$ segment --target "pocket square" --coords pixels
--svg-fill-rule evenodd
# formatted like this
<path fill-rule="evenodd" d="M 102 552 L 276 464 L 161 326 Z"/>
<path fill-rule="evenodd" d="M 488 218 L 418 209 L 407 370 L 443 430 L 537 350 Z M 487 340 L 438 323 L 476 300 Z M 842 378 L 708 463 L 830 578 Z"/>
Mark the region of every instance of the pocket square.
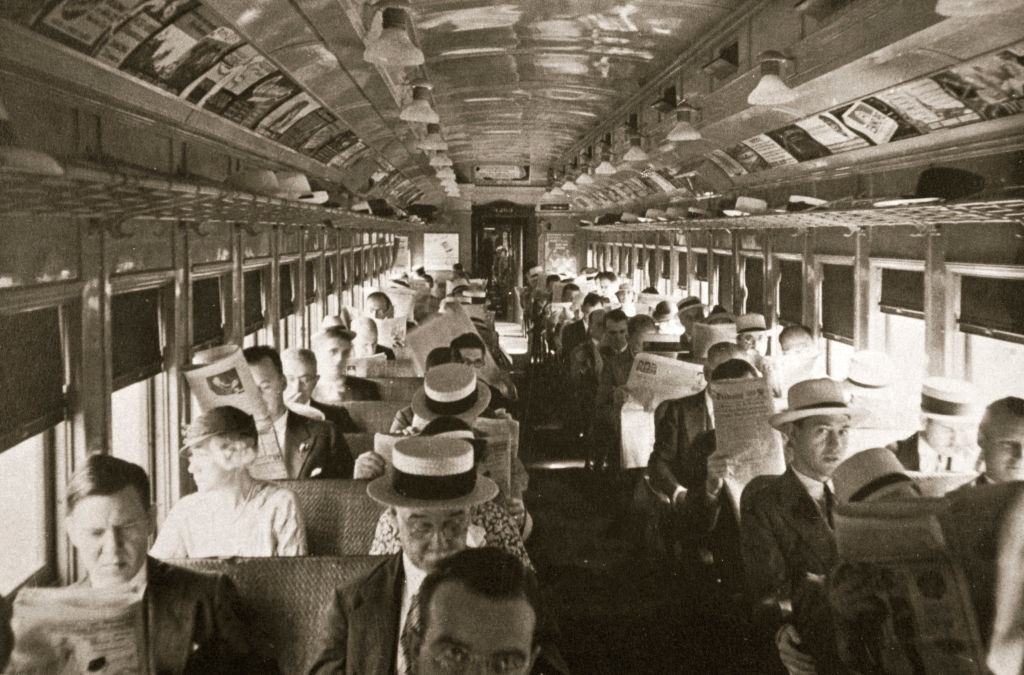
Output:
<path fill-rule="evenodd" d="M 318 467 L 313 470 L 312 470 L 310 474 L 310 478 L 316 477 L 322 473 L 322 467 Z"/>

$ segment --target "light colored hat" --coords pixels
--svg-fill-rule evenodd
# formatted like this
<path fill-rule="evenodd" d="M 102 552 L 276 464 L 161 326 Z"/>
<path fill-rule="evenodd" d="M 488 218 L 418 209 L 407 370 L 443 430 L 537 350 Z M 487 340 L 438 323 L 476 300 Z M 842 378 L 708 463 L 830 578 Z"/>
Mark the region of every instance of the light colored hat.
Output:
<path fill-rule="evenodd" d="M 488 386 L 477 378 L 476 372 L 472 367 L 462 364 L 443 364 L 430 369 L 425 375 L 423 385 L 413 396 L 411 406 L 414 414 L 428 421 L 441 416 L 455 416 L 467 421 L 472 421 L 482 413 L 490 403 L 491 395 Z"/>
<path fill-rule="evenodd" d="M 228 183 L 232 186 L 245 191 L 265 195 L 276 196 L 280 193 L 281 189 L 278 177 L 273 171 L 262 169 L 253 169 L 237 172 L 228 177 Z"/>
<path fill-rule="evenodd" d="M 926 417 L 953 422 L 959 422 L 968 421 L 979 417 L 980 411 L 977 403 L 978 399 L 978 391 L 971 383 L 951 378 L 937 377 L 929 377 L 922 383 L 921 411 Z"/>
<path fill-rule="evenodd" d="M 846 382 L 850 386 L 865 389 L 878 389 L 886 387 L 892 384 L 894 371 L 894 365 L 891 359 L 884 352 L 868 350 L 862 350 L 854 353 L 849 364 L 848 375 Z"/>
<path fill-rule="evenodd" d="M 476 299 L 486 299 L 486 290 L 476 285 L 471 285 L 462 291 L 462 295 L 467 298 Z"/>
<path fill-rule="evenodd" d="M 338 327 L 343 328 L 347 328 L 346 323 L 341 316 L 330 316 L 325 316 L 320 326 L 320 331 L 330 328 Z"/>
<path fill-rule="evenodd" d="M 687 211 L 685 207 L 675 206 L 669 206 L 666 210 L 667 217 L 672 218 L 685 218 L 687 214 Z"/>
<path fill-rule="evenodd" d="M 743 196 L 736 197 L 735 209 L 743 214 L 756 215 L 766 213 L 768 205 L 766 201 L 758 198 Z"/>
<path fill-rule="evenodd" d="M 911 477 L 906 474 L 903 466 L 893 452 L 886 448 L 870 448 L 857 453 L 848 458 L 836 467 L 832 475 L 837 503 L 844 503 L 862 501 L 870 497 L 877 492 L 894 484 L 904 482 L 913 482 Z"/>
<path fill-rule="evenodd" d="M 759 313 L 748 313 L 736 317 L 735 321 L 736 325 L 737 333 L 767 333 L 771 332 L 767 327 L 765 317 Z"/>
<path fill-rule="evenodd" d="M 702 359 L 706 358 L 708 350 L 714 345 L 721 342 L 727 342 L 734 343 L 737 339 L 736 323 L 710 324 L 698 323 L 693 326 L 693 333 L 691 341 L 693 349 L 692 357 L 696 359 Z"/>
<path fill-rule="evenodd" d="M 636 223 L 640 222 L 640 218 L 634 213 L 630 212 L 624 212 L 620 217 L 620 222 L 625 223 Z"/>
<path fill-rule="evenodd" d="M 280 171 L 276 173 L 279 186 L 279 196 L 283 198 L 317 204 L 325 203 L 328 199 L 328 193 L 324 191 L 313 191 L 305 174 L 298 171 Z"/>
<path fill-rule="evenodd" d="M 376 501 L 387 506 L 417 509 L 448 509 L 467 508 L 490 500 L 498 495 L 498 487 L 491 479 L 477 474 L 472 446 L 468 441 L 436 437 L 412 437 L 395 442 L 389 469 L 386 474 L 370 482 L 367 487 L 367 494 Z"/>
<path fill-rule="evenodd" d="M 183 451 L 200 444 L 207 440 L 216 436 L 228 434 L 244 436 L 256 440 L 258 436 L 257 426 L 252 416 L 237 408 L 230 406 L 219 406 L 210 409 L 194 419 L 188 428 L 181 449 Z"/>
<path fill-rule="evenodd" d="M 809 417 L 832 415 L 845 415 L 850 417 L 852 423 L 868 417 L 868 411 L 858 406 L 847 405 L 847 396 L 840 383 L 827 378 L 803 380 L 790 387 L 787 394 L 788 410 L 772 415 L 770 422 L 773 427 L 779 428 L 786 424 Z"/>

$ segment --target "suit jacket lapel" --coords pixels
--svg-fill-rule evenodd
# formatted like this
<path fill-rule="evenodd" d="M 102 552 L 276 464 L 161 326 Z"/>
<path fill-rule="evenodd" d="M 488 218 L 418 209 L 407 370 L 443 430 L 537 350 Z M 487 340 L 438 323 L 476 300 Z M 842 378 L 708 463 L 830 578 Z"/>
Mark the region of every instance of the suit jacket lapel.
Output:
<path fill-rule="evenodd" d="M 170 567 L 150 557 L 147 561 L 147 582 L 145 596 L 147 619 L 147 637 L 150 661 L 156 666 L 158 672 L 180 672 L 185 666 L 193 648 L 194 615 L 188 596 L 168 582 Z"/>
<path fill-rule="evenodd" d="M 404 584 L 404 570 L 400 552 L 381 569 L 381 573 L 373 576 L 359 590 L 351 629 L 359 633 L 353 637 L 364 656 L 363 662 L 354 664 L 355 672 L 376 673 L 393 673 L 396 667 L 395 663 L 398 646 L 399 615 Z"/>
<path fill-rule="evenodd" d="M 835 559 L 836 551 L 834 535 L 815 503 L 791 468 L 788 468 L 783 476 L 784 484 L 783 496 L 786 519 L 797 535 L 805 544 L 823 570 L 830 570 Z"/>
<path fill-rule="evenodd" d="M 309 445 L 311 436 L 306 419 L 291 411 L 287 411 L 285 442 L 285 456 L 290 470 L 292 466 L 298 466 L 299 470 L 292 478 L 298 478 L 308 475 L 307 465 L 313 454 Z M 305 443 L 305 453 L 301 452 Z"/>
<path fill-rule="evenodd" d="M 688 446 L 701 433 L 708 429 L 706 404 L 704 398 L 705 395 L 703 391 L 699 393 L 682 399 L 682 409 L 684 421 L 684 426 L 686 438 L 684 439 Z"/>

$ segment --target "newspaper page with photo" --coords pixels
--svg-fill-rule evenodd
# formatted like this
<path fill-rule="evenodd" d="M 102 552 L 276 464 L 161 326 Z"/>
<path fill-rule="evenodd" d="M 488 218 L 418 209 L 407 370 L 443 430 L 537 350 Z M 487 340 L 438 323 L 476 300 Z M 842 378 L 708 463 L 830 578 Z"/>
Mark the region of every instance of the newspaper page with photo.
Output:
<path fill-rule="evenodd" d="M 745 485 L 758 475 L 775 475 L 785 472 L 785 460 L 781 435 L 769 424 L 769 419 L 774 412 L 772 389 L 766 378 L 713 381 L 709 385 L 715 423 L 716 448 L 709 460 L 723 461 L 730 467 L 725 482 L 738 514 L 740 496 Z"/>
<path fill-rule="evenodd" d="M 249 467 L 249 472 L 254 478 L 266 480 L 284 479 L 288 477 L 285 462 L 268 412 L 241 349 L 234 345 L 225 345 L 197 352 L 193 359 L 194 367 L 184 372 L 190 390 L 203 412 L 219 406 L 233 406 L 253 416 L 259 433 L 259 453 L 257 459 Z"/>
<path fill-rule="evenodd" d="M 653 412 L 661 402 L 695 394 L 703 390 L 705 383 L 702 366 L 654 354 L 642 352 L 635 357 L 626 385 L 629 395 L 648 412 Z"/>
<path fill-rule="evenodd" d="M 416 299 L 418 294 L 425 294 L 429 292 L 429 289 L 419 292 L 413 288 L 392 287 L 383 291 L 391 301 L 394 311 L 393 313 L 395 317 L 412 317 Z"/>
<path fill-rule="evenodd" d="M 148 674 L 153 672 L 146 642 L 146 614 L 141 594 L 120 590 L 96 589 L 85 585 L 60 588 L 24 588 L 14 602 L 12 626 L 15 636 L 15 647 L 5 674 L 56 673 L 64 675 L 98 672 L 122 675 Z"/>
<path fill-rule="evenodd" d="M 940 520 L 948 503 L 939 498 L 921 498 L 913 500 L 840 505 L 834 515 L 836 539 L 840 563 L 833 575 L 833 609 L 839 633 L 859 641 L 881 657 L 883 673 L 980 674 L 987 672 L 984 666 L 985 651 L 968 582 L 961 565 L 949 549 Z M 870 635 L 863 635 L 864 619 L 856 615 L 856 608 L 864 606 L 864 594 L 870 594 L 873 604 L 884 609 L 883 617 L 872 614 Z"/>
<path fill-rule="evenodd" d="M 394 349 L 404 347 L 407 328 L 407 317 L 404 315 L 393 318 L 383 319 L 374 318 L 373 320 L 377 326 L 378 334 L 378 344 Z"/>
<path fill-rule="evenodd" d="M 437 314 L 427 319 L 413 330 L 408 332 L 406 338 L 406 345 L 416 366 L 416 376 L 424 376 L 427 355 L 435 348 L 442 347 L 447 348 L 455 338 L 465 333 L 479 334 L 462 305 L 456 303 L 449 306 L 443 314 Z M 496 371 L 497 367 L 489 352 L 485 352 L 485 374 Z"/>

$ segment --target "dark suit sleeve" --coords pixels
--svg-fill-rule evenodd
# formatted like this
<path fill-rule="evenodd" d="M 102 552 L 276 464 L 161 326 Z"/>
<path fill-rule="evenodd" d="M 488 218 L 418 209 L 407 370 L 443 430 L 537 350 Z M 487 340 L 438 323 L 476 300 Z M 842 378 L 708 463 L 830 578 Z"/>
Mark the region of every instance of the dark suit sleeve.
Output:
<path fill-rule="evenodd" d="M 254 673 L 280 673 L 279 668 L 271 655 L 264 651 L 269 642 L 263 634 L 258 623 L 246 615 L 244 605 L 233 582 L 225 575 L 219 575 L 216 580 L 212 601 L 197 621 L 195 638 L 199 648 L 190 656 L 185 672 L 190 673 L 218 672 L 231 674 Z"/>
<path fill-rule="evenodd" d="M 323 454 L 322 471 L 318 478 L 331 479 L 350 479 L 352 475 L 352 463 L 347 445 L 342 434 L 338 433 L 333 423 L 328 420 L 320 424 L 314 441 L 315 445 Z"/>
<path fill-rule="evenodd" d="M 333 673 L 345 673 L 348 647 L 348 617 L 345 599 L 342 591 L 336 590 L 325 623 L 317 636 L 318 644 L 317 657 L 309 670 L 310 675 Z"/>
<path fill-rule="evenodd" d="M 741 551 L 756 623 L 761 626 L 772 636 L 787 619 L 791 611 L 784 608 L 779 602 L 791 600 L 784 556 L 776 538 L 772 521 L 770 494 L 759 485 L 759 479 L 755 479 L 746 487 L 741 498 L 741 516 L 740 521 Z"/>
<path fill-rule="evenodd" d="M 687 479 L 691 488 L 687 494 L 683 507 L 683 517 L 687 529 L 699 534 L 705 534 L 711 532 L 717 524 L 723 502 L 730 498 L 723 492 L 727 489 L 724 485 L 716 497 L 709 496 L 706 488 L 707 474 L 707 460 L 714 452 L 716 447 L 714 431 L 703 433 L 694 440 L 691 450 L 693 457 L 692 475 Z"/>
<path fill-rule="evenodd" d="M 655 438 L 653 451 L 649 459 L 648 472 L 651 483 L 656 489 L 671 498 L 675 491 L 681 484 L 680 477 L 675 476 L 672 468 L 677 459 L 678 451 L 678 440 L 680 431 L 680 407 L 676 401 L 670 399 L 660 404 L 655 412 Z"/>

